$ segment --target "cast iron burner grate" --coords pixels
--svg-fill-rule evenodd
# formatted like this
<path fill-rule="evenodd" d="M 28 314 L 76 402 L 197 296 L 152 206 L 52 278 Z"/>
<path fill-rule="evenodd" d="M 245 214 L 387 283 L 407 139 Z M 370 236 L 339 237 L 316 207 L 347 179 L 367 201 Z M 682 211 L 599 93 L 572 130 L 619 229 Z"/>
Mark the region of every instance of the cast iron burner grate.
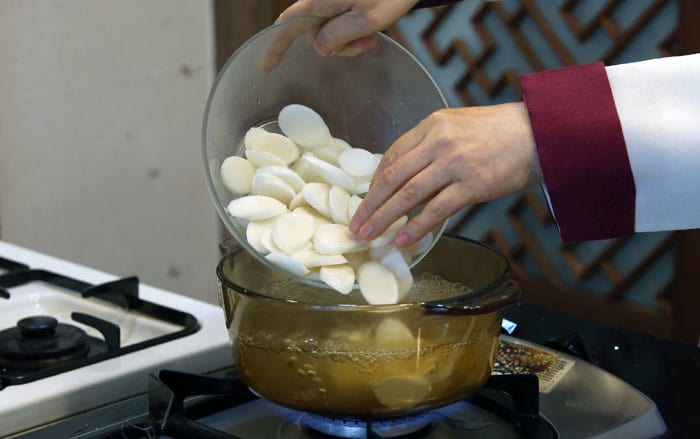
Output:
<path fill-rule="evenodd" d="M 151 375 L 149 379 L 149 422 L 147 426 L 141 425 L 133 432 L 137 433 L 149 427 L 149 437 L 170 438 L 237 439 L 237 436 L 215 429 L 194 419 L 215 413 L 195 409 L 186 403 L 194 397 L 208 395 L 221 397 L 218 401 L 227 401 L 229 407 L 243 404 L 258 398 L 237 378 L 215 378 L 163 369 L 158 375 Z M 519 437 L 532 438 L 558 438 L 555 429 L 539 415 L 539 392 L 537 375 L 493 375 L 485 385 L 465 402 L 477 405 L 499 416 L 512 425 Z M 294 430 L 289 437 L 319 438 L 330 437 L 363 438 L 384 438 L 393 437 L 416 438 L 429 437 L 433 430 L 445 428 L 452 420 L 437 421 L 431 411 L 413 416 L 373 421 L 365 420 L 342 420 L 301 413 L 297 420 L 283 424 L 283 429 Z M 122 431 L 122 437 L 132 437 Z"/>
<path fill-rule="evenodd" d="M 42 269 L 31 269 L 27 266 L 4 258 L 0 259 L 0 301 L 13 300 L 9 289 L 34 282 L 43 282 L 82 298 L 93 298 L 111 306 L 115 305 L 129 312 L 133 312 L 175 325 L 181 329 L 125 346 L 120 346 L 120 330 L 118 325 L 89 314 L 77 312 L 71 313 L 71 318 L 75 321 L 95 329 L 103 336 L 104 340 L 89 336 L 87 343 L 90 348 L 87 354 L 69 361 L 47 362 L 44 367 L 38 368 L 33 367 L 25 368 L 17 367 L 18 362 L 0 358 L 0 391 L 7 386 L 27 383 L 157 345 L 189 335 L 198 331 L 200 326 L 196 318 L 190 314 L 143 300 L 139 296 L 139 281 L 137 277 L 128 277 L 97 285 L 91 284 Z M 38 317 L 36 316 L 19 316 L 23 317 Z M 0 332 L 7 329 L 1 327 Z"/>
<path fill-rule="evenodd" d="M 30 269 L 27 265 L 4 258 L 0 257 L 0 275 L 21 271 L 24 271 Z M 10 299 L 10 293 L 4 288 L 0 288 L 0 299 Z"/>

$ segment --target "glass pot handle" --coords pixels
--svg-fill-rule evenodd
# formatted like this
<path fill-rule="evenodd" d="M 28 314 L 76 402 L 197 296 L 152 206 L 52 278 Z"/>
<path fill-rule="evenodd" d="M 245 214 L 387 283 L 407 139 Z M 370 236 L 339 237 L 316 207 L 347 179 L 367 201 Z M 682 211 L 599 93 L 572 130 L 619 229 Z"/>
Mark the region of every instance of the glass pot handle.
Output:
<path fill-rule="evenodd" d="M 481 294 L 470 296 L 462 300 L 456 300 L 425 302 L 421 303 L 421 307 L 428 313 L 437 314 L 466 315 L 473 315 L 484 314 L 496 311 L 500 311 L 515 303 L 519 300 L 521 291 L 520 287 L 515 281 L 508 279 L 500 285 L 491 290 L 486 291 Z"/>

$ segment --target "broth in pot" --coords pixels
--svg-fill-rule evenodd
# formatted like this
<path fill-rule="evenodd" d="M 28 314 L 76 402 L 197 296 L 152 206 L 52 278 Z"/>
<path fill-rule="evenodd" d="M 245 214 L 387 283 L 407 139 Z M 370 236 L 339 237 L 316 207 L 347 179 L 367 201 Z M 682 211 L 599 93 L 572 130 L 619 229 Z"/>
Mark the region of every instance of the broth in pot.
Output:
<path fill-rule="evenodd" d="M 334 417 L 377 418 L 404 415 L 448 404 L 471 394 L 488 380 L 496 353 L 503 309 L 518 298 L 519 290 L 516 284 L 508 279 L 508 263 L 500 253 L 480 243 L 460 238 L 442 237 L 427 257 L 413 270 L 416 281 L 408 296 L 396 305 L 365 305 L 358 290 L 344 297 L 330 290 L 292 281 L 268 269 L 240 248 L 232 250 L 224 256 L 217 270 L 221 283 L 222 302 L 232 343 L 234 362 L 239 376 L 254 392 L 276 403 L 295 409 Z"/>

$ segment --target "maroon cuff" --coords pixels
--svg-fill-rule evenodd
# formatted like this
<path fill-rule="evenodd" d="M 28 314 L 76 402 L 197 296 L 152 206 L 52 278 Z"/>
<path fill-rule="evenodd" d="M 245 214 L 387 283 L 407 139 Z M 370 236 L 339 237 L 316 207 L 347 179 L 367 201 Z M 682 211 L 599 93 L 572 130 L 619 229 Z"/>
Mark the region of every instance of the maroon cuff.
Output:
<path fill-rule="evenodd" d="M 532 126 L 544 180 L 554 215 L 564 242 L 571 242 L 624 236 L 634 233 L 635 185 L 621 127 L 603 62 L 546 71 L 521 77 L 521 88 Z"/>

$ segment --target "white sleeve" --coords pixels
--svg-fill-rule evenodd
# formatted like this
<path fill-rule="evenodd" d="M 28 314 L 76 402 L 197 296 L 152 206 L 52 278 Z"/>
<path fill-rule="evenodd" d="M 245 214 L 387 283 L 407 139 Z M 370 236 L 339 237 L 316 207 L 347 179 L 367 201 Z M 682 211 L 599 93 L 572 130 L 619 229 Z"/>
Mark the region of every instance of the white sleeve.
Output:
<path fill-rule="evenodd" d="M 700 54 L 663 58 L 608 67 L 606 69 L 624 136 L 636 188 L 635 232 L 700 228 Z"/>

